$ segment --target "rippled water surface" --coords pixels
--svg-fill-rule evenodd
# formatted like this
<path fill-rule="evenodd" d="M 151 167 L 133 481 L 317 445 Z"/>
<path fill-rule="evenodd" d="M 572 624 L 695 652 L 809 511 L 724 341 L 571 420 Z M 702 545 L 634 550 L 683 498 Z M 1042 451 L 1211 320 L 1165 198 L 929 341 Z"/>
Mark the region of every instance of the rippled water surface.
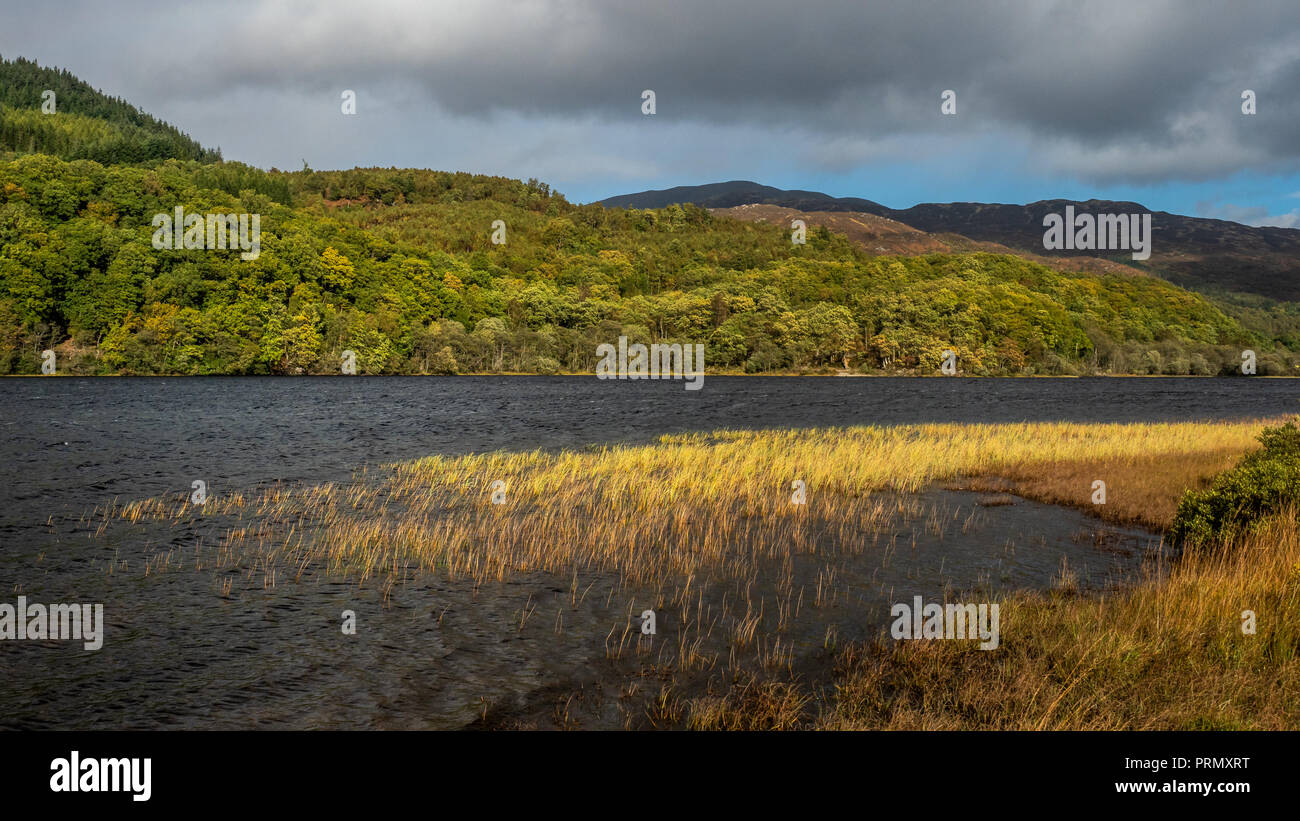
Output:
<path fill-rule="evenodd" d="M 1295 412 L 1300 382 L 1263 379 L 1102 379 L 1054 380 L 709 377 L 699 392 L 673 382 L 601 382 L 589 377 L 49 379 L 0 379 L 0 601 L 104 602 L 107 625 L 104 649 L 87 653 L 76 642 L 0 642 L 0 727 L 464 727 L 481 720 L 546 714 L 557 693 L 600 692 L 620 671 L 607 657 L 608 633 L 644 604 L 610 578 L 588 577 L 585 597 L 575 605 L 568 581 L 533 573 L 484 587 L 422 575 L 388 590 L 318 575 L 269 587 L 235 577 L 227 596 L 221 572 L 188 568 L 144 575 L 145 559 L 171 549 L 184 565 L 200 554 L 196 543 L 220 535 L 146 528 L 118 538 L 88 539 L 83 514 L 99 505 L 185 491 L 198 478 L 216 495 L 269 482 L 349 482 L 358 468 L 435 453 L 574 447 L 607 442 L 643 442 L 665 433 L 698 430 L 944 421 L 1149 421 L 1270 416 Z M 1157 544 L 1150 534 L 1104 527 L 1082 514 L 1021 500 L 993 506 L 973 494 L 935 490 L 918 499 L 927 512 L 900 514 L 894 528 L 836 566 L 846 593 L 788 631 L 798 659 L 824 645 L 829 624 L 843 640 L 875 636 L 900 590 L 938 597 L 946 590 L 1045 588 L 1065 563 L 1089 587 L 1133 576 Z M 614 693 L 589 698 L 588 726 L 621 726 Z M 937 515 L 968 524 L 935 538 L 921 522 Z M 358 613 L 358 635 L 341 638 L 338 619 L 345 608 Z M 813 586 L 823 564 L 799 561 L 796 583 Z M 670 643 L 677 627 L 670 611 L 661 615 L 657 640 Z"/>

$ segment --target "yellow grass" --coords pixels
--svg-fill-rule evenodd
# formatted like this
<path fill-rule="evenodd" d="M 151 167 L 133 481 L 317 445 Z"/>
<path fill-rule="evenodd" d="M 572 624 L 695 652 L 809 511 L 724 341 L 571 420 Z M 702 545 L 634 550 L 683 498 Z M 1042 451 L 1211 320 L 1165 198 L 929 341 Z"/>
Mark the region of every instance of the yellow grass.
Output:
<path fill-rule="evenodd" d="M 146 500 L 98 511 L 100 531 L 111 521 L 169 520 L 179 526 L 210 518 L 225 528 L 215 566 L 235 566 L 263 575 L 268 585 L 315 570 L 365 579 L 429 572 L 478 584 L 538 571 L 569 579 L 574 603 L 590 589 L 584 577 L 604 575 L 630 588 L 651 589 L 660 605 L 676 607 L 684 626 L 674 656 L 657 669 L 676 672 L 730 668 L 741 651 L 757 658 L 759 674 L 706 696 L 674 693 L 671 684 L 646 693 L 650 722 L 707 727 L 913 727 L 1128 728 L 1296 726 L 1300 542 L 1292 519 L 1245 543 L 1186 557 L 1146 583 L 1098 597 L 1024 595 L 1002 602 L 1002 648 L 987 653 L 966 642 L 909 642 L 838 649 L 834 689 L 814 692 L 782 677 L 792 651 L 781 632 L 787 622 L 835 597 L 834 560 L 887 541 L 896 519 L 926 516 L 909 494 L 937 483 L 980 489 L 1009 489 L 1038 500 L 1074 506 L 1111 520 L 1165 528 L 1184 489 L 1199 485 L 1254 447 L 1259 430 L 1277 419 L 1205 423 L 924 425 L 696 434 L 664 437 L 654 444 L 575 451 L 436 456 L 387 467 L 348 484 L 274 488 L 213 499 L 200 508 L 180 498 Z M 823 559 L 828 567 L 814 589 L 795 589 L 790 561 L 794 555 Z M 610 660 L 641 644 L 628 622 L 605 637 Z M 705 607 L 699 590 L 720 581 L 736 592 L 718 614 Z M 700 649 L 714 629 L 731 641 L 730 660 Z M 1255 610 L 1260 632 L 1241 635 L 1240 614 Z M 796 479 L 806 486 L 806 505 L 792 503 Z M 1092 504 L 1097 480 L 1106 483 L 1106 504 Z M 753 592 L 760 576 L 776 595 Z M 926 525 L 941 533 L 946 524 L 932 515 Z"/>
<path fill-rule="evenodd" d="M 1226 423 L 930 425 L 697 434 L 665 437 L 655 444 L 573 452 L 497 453 L 431 457 L 394 466 L 373 479 L 352 484 L 272 488 L 253 495 L 220 497 L 199 508 L 183 498 L 146 500 L 103 511 L 106 519 L 237 517 L 223 545 L 230 556 L 253 549 L 266 562 L 367 575 L 415 567 L 483 580 L 529 571 L 608 570 L 640 585 L 700 574 L 740 577 L 753 572 L 755 560 L 830 549 L 847 550 L 898 509 L 899 502 L 872 497 L 882 491 L 914 492 L 941 480 L 983 489 L 1001 477 L 1029 497 L 1082 507 L 1106 518 L 1165 526 L 1181 491 L 1222 469 L 1251 447 L 1264 421 Z M 1106 505 L 1091 504 L 1095 480 L 1107 483 Z M 806 485 L 806 505 L 792 503 L 796 479 Z M 493 490 L 504 490 L 504 504 L 493 504 Z"/>
<path fill-rule="evenodd" d="M 688 701 L 689 723 L 698 728 L 954 729 L 1081 730 L 1296 729 L 1300 724 L 1300 535 L 1294 515 L 1287 515 L 1246 541 L 1186 556 L 1162 578 L 1099 598 L 1023 595 L 1002 602 L 1002 644 L 996 652 L 983 652 L 969 642 L 931 641 L 853 646 L 838 655 L 834 689 L 815 709 L 804 709 L 811 693 L 796 684 L 777 681 L 740 683 L 724 695 Z M 1243 632 L 1243 612 L 1255 613 L 1255 633 Z"/>

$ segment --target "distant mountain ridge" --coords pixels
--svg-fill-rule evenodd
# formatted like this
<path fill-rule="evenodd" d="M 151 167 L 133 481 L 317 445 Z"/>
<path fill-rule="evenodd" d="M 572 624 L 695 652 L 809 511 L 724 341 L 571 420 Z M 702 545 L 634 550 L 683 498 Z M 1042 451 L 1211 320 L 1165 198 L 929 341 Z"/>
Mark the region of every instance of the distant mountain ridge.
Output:
<path fill-rule="evenodd" d="M 1142 266 L 1186 288 L 1208 291 L 1235 291 L 1291 301 L 1300 300 L 1300 229 L 1248 226 L 1228 221 L 1179 215 L 1147 208 L 1139 203 L 1092 199 L 1086 201 L 1044 200 L 1023 205 L 968 202 L 920 204 L 906 209 L 892 209 L 864 198 L 836 197 L 813 191 L 784 190 L 748 181 L 731 181 L 615 196 L 599 201 L 605 207 L 660 208 L 676 202 L 718 209 L 753 204 L 770 205 L 811 212 L 858 212 L 884 217 L 931 234 L 956 234 L 976 242 L 989 242 L 1037 255 L 1104 257 L 1123 264 L 1133 263 L 1128 252 L 1050 251 L 1043 248 L 1043 217 L 1050 213 L 1062 213 L 1066 205 L 1074 205 L 1078 213 L 1152 213 L 1153 254 Z"/>
<path fill-rule="evenodd" d="M 1097 274 L 1118 274 L 1148 276 L 1148 272 L 1122 262 L 1090 256 L 1050 256 L 1029 251 L 1016 251 L 998 243 L 970 239 L 963 235 L 946 232 L 926 232 L 889 218 L 858 211 L 805 211 L 776 205 L 750 204 L 733 207 L 708 209 L 715 214 L 743 221 L 789 226 L 794 219 L 803 219 L 808 229 L 823 226 L 836 233 L 845 235 L 852 243 L 872 254 L 913 256 L 931 253 L 962 253 L 974 251 L 1003 254 L 1014 254 L 1061 271 L 1085 271 Z"/>
<path fill-rule="evenodd" d="M 698 186 L 681 186 L 669 189 L 643 192 L 606 198 L 598 203 L 606 207 L 639 208 L 662 208 L 674 203 L 691 203 L 708 208 L 725 208 L 753 204 L 775 205 L 803 211 L 855 211 L 887 216 L 890 209 L 873 201 L 857 198 L 837 198 L 818 192 L 798 190 L 784 190 L 748 181 L 732 181 Z"/>

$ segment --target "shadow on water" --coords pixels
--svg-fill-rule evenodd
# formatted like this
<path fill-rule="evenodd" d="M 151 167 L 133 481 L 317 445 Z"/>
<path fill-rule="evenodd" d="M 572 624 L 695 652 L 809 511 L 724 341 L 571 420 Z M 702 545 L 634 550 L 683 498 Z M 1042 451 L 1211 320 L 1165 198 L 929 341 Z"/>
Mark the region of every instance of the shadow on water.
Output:
<path fill-rule="evenodd" d="M 0 651 L 7 685 L 0 697 L 4 728 L 459 728 L 478 725 L 553 726 L 556 702 L 583 694 L 582 727 L 634 727 L 641 709 L 625 705 L 628 682 L 670 674 L 677 685 L 698 689 L 734 669 L 816 671 L 828 643 L 876 639 L 888 625 L 890 604 L 921 596 L 927 601 L 988 602 L 1007 592 L 1065 585 L 1084 592 L 1135 578 L 1160 547 L 1154 534 L 1106 525 L 1086 515 L 1010 496 L 934 489 L 912 496 L 879 493 L 891 515 L 840 543 L 828 534 L 812 552 L 768 561 L 751 576 L 669 580 L 654 590 L 629 588 L 611 572 L 529 573 L 483 583 L 414 571 L 361 583 L 316 572 L 271 582 L 262 573 L 217 566 L 212 558 L 220 530 L 176 533 L 169 523 L 157 523 L 92 540 L 73 524 L 58 538 L 66 552 L 80 544 L 75 582 L 42 557 L 19 591 L 31 601 L 105 601 L 106 633 L 103 649 L 88 653 L 76 642 L 5 642 Z M 637 619 L 646 608 L 656 612 L 655 636 L 642 635 Z M 357 632 L 345 636 L 341 627 L 345 610 L 355 612 Z"/>
<path fill-rule="evenodd" d="M 664 433 L 752 428 L 956 421 L 1148 421 L 1269 416 L 1294 411 L 1294 384 L 1287 380 L 1097 379 L 1075 380 L 708 378 L 704 390 L 687 392 L 674 382 L 606 383 L 590 378 L 0 379 L 0 451 L 7 467 L 0 486 L 0 580 L 6 601 L 104 602 L 107 623 L 104 649 L 90 653 L 71 641 L 0 642 L 0 727 L 13 728 L 463 727 L 478 724 L 547 723 L 553 702 L 577 691 L 590 695 L 584 726 L 625 726 L 621 695 L 630 675 L 672 667 L 699 684 L 732 665 L 765 664 L 810 670 L 829 640 L 873 639 L 887 627 L 890 603 L 913 598 L 983 601 L 1005 591 L 1071 585 L 1084 591 L 1135 578 L 1160 541 L 1150 533 L 1111 527 L 1081 513 L 1009 497 L 936 489 L 896 504 L 897 514 L 881 527 L 745 579 L 696 580 L 693 605 L 664 603 L 681 590 L 632 590 L 611 574 L 581 570 L 577 579 L 525 573 L 491 585 L 411 573 L 391 587 L 310 573 L 271 584 L 253 574 L 214 568 L 208 555 L 222 534 L 196 526 L 86 539 L 84 512 L 113 502 L 186 492 L 197 478 L 215 495 L 268 483 L 348 482 L 360 467 L 437 453 L 577 447 L 604 442 L 647 442 Z M 657 607 L 654 639 L 640 635 L 635 616 Z M 175 566 L 143 572 L 147 560 L 170 550 Z M 342 611 L 356 613 L 356 635 L 340 632 Z"/>

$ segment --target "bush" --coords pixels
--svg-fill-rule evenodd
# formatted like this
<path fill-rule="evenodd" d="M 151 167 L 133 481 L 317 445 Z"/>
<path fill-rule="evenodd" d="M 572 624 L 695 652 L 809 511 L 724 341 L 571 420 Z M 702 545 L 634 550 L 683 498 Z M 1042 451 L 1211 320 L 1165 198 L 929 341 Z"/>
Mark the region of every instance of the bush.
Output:
<path fill-rule="evenodd" d="M 1170 540 L 1176 545 L 1197 544 L 1250 531 L 1261 520 L 1290 508 L 1300 507 L 1300 430 L 1293 421 L 1281 427 L 1265 429 L 1258 438 L 1264 447 L 1245 456 L 1238 465 L 1216 477 L 1207 490 L 1188 490 L 1181 500 L 1170 531 Z"/>
<path fill-rule="evenodd" d="M 547 375 L 554 375 L 559 373 L 561 369 L 560 363 L 551 357 L 543 356 L 539 356 L 529 361 L 529 369 L 538 374 Z"/>
<path fill-rule="evenodd" d="M 440 350 L 435 353 L 429 362 L 429 372 L 433 374 L 444 375 L 453 375 L 458 373 L 459 367 L 458 363 L 450 346 L 443 346 Z"/>

